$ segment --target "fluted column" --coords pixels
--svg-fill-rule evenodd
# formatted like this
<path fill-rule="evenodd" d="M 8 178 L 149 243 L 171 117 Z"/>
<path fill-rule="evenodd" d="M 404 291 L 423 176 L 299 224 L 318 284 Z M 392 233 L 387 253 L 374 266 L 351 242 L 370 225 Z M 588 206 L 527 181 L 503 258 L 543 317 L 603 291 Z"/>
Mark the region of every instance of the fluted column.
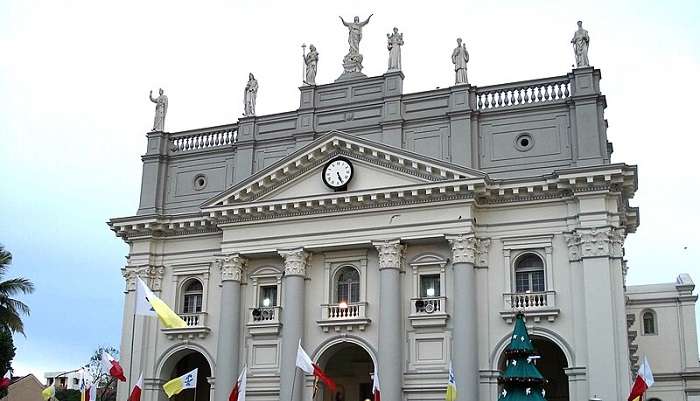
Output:
<path fill-rule="evenodd" d="M 403 247 L 398 240 L 372 243 L 378 251 L 379 261 L 380 290 L 378 307 L 379 311 L 379 334 L 378 345 L 379 375 L 381 382 L 382 399 L 389 401 L 403 401 L 402 387 L 403 365 L 402 348 L 403 340 L 402 326 L 400 272 Z"/>
<path fill-rule="evenodd" d="M 227 401 L 238 374 L 239 364 L 240 336 L 240 311 L 241 307 L 240 286 L 246 260 L 238 254 L 231 254 L 217 261 L 220 269 L 222 286 L 218 336 L 218 340 L 215 379 L 215 401 Z"/>
<path fill-rule="evenodd" d="M 473 235 L 460 234 L 447 237 L 452 249 L 452 265 L 454 270 L 453 313 L 453 338 L 452 361 L 458 392 L 458 401 L 477 401 L 479 384 L 478 356 L 476 283 L 474 265 L 477 252 L 478 241 Z"/>
<path fill-rule="evenodd" d="M 305 279 L 310 254 L 301 249 L 278 252 L 283 258 L 285 271 L 283 281 L 283 300 L 282 351 L 280 385 L 280 400 L 289 401 L 301 401 L 303 382 L 303 376 L 296 368 L 296 356 L 298 343 L 303 334 L 304 321 Z"/>

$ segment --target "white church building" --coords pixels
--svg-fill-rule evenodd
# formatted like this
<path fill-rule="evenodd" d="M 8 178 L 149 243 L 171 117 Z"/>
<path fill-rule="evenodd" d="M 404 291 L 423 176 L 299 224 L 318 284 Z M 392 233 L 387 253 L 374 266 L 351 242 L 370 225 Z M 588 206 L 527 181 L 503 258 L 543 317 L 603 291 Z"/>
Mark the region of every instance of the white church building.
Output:
<path fill-rule="evenodd" d="M 242 367 L 247 366 L 247 401 L 311 401 L 314 380 L 294 369 L 298 342 L 338 385 L 336 392 L 320 389 L 317 401 L 361 401 L 371 397 L 372 375 L 379 373 L 383 401 L 443 400 L 450 360 L 454 368 L 460 401 L 495 401 L 498 396 L 498 377 L 516 311 L 522 311 L 540 358 L 536 365 L 549 382 L 544 388 L 549 401 L 626 400 L 640 357 L 647 355 L 657 380 L 646 398 L 658 401 L 700 401 L 700 383 L 693 280 L 684 273 L 664 284 L 627 286 L 625 240 L 639 225 L 639 209 L 629 204 L 637 189 L 637 167 L 610 160 L 613 148 L 606 134 L 605 97 L 600 90 L 601 71 L 587 65 L 554 77 L 487 86 L 464 84 L 416 93 L 403 93 L 404 74 L 395 69 L 379 76 L 345 75 L 333 83 L 301 86 L 298 109 L 271 115 L 248 115 L 231 124 L 180 132 L 154 131 L 147 133 L 140 202 L 136 215 L 111 219 L 110 228 L 130 246 L 123 274 L 127 283 L 120 360 L 130 381 L 119 385 L 118 399 L 125 399 L 141 370 L 145 378 L 144 401 L 167 400 L 161 386 L 166 380 L 199 367 L 199 387 L 172 398 L 178 400 L 225 401 Z M 183 329 L 166 329 L 155 320 L 134 315 L 135 278 L 139 276 L 189 324 Z"/>

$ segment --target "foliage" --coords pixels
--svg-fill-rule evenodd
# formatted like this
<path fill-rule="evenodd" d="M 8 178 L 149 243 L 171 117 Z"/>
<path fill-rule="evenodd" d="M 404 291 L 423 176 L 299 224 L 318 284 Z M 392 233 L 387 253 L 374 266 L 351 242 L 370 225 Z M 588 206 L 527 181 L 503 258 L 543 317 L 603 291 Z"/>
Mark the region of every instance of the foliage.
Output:
<path fill-rule="evenodd" d="M 7 328 L 13 333 L 19 332 L 24 335 L 24 327 L 22 317 L 30 315 L 30 309 L 27 305 L 13 297 L 19 293 L 28 294 L 34 292 L 34 284 L 28 279 L 20 277 L 0 281 L 0 325 Z M 12 260 L 11 253 L 0 246 L 0 280 L 6 275 Z"/>
<path fill-rule="evenodd" d="M 96 397 L 98 401 L 112 401 L 116 399 L 116 380 L 110 377 L 109 372 L 104 369 L 101 361 L 103 351 L 113 356 L 114 358 L 119 359 L 119 352 L 114 346 L 99 346 L 92 355 L 86 367 L 98 389 Z"/>
<path fill-rule="evenodd" d="M 81 401 L 81 395 L 79 390 L 69 389 L 56 389 L 55 399 L 62 401 Z"/>
<path fill-rule="evenodd" d="M 11 369 L 11 362 L 14 358 L 16 349 L 13 344 L 13 340 L 12 335 L 8 329 L 0 326 L 0 374 L 5 374 L 1 372 L 6 372 Z M 4 398 L 7 394 L 7 389 L 2 389 L 0 392 L 0 399 Z"/>

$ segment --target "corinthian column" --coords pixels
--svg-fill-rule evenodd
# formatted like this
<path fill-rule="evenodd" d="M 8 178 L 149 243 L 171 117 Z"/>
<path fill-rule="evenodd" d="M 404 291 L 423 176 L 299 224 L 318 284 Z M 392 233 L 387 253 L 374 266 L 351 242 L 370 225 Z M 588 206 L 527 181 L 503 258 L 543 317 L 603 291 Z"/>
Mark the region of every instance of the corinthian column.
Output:
<path fill-rule="evenodd" d="M 401 308 L 400 273 L 403 247 L 398 240 L 372 243 L 378 251 L 380 276 L 379 303 L 379 338 L 378 344 L 379 374 L 381 381 L 381 387 L 382 399 L 386 400 L 397 401 L 403 400 L 402 388 L 403 364 L 402 352 L 403 336 L 401 326 L 402 319 Z"/>
<path fill-rule="evenodd" d="M 478 401 L 479 376 L 478 363 L 478 354 L 476 292 L 474 264 L 477 251 L 478 241 L 473 235 L 460 234 L 447 237 L 452 249 L 452 264 L 454 271 L 453 312 L 453 344 L 452 361 L 458 392 L 458 401 Z"/>
<path fill-rule="evenodd" d="M 283 258 L 285 271 L 283 281 L 283 300 L 282 351 L 280 383 L 280 400 L 289 401 L 301 401 L 303 384 L 303 376 L 296 368 L 296 356 L 298 343 L 303 334 L 304 318 L 305 283 L 306 271 L 309 260 L 309 253 L 305 252 L 302 247 L 298 249 L 278 252 Z"/>
<path fill-rule="evenodd" d="M 231 254 L 217 261 L 221 273 L 222 289 L 220 310 L 215 379 L 215 401 L 227 401 L 235 380 L 238 376 L 240 341 L 240 286 L 244 267 L 246 260 L 238 254 Z"/>

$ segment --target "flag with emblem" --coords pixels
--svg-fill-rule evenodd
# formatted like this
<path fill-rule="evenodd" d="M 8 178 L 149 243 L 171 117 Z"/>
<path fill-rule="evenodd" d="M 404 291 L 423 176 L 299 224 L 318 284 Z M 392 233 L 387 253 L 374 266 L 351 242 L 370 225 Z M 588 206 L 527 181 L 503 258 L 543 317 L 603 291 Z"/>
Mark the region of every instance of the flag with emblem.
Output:
<path fill-rule="evenodd" d="M 49 399 L 54 398 L 56 393 L 55 387 L 52 383 L 52 385 L 44 389 L 41 394 L 42 394 L 42 398 L 46 401 L 51 400 Z"/>
<path fill-rule="evenodd" d="M 457 392 L 456 381 L 451 361 L 450 361 L 448 373 L 448 380 L 445 399 L 447 401 L 455 401 L 457 398 Z"/>
<path fill-rule="evenodd" d="M 198 370 L 197 368 L 181 376 L 176 378 L 169 381 L 162 386 L 167 396 L 170 398 L 174 395 L 178 394 L 186 389 L 196 389 L 197 381 L 197 376 Z"/>
<path fill-rule="evenodd" d="M 157 297 L 139 277 L 137 277 L 137 285 L 135 314 L 140 315 L 153 316 L 157 316 L 165 328 L 183 328 L 187 327 L 187 323 L 171 309 L 167 304 Z"/>

